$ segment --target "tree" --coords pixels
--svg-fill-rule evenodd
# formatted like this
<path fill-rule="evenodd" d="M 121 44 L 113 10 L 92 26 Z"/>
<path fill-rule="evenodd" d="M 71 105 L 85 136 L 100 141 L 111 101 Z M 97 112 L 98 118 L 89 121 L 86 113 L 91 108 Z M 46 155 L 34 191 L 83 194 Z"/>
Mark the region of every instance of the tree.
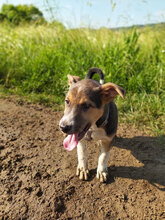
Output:
<path fill-rule="evenodd" d="M 7 5 L 8 4 L 3 4 L 2 8 L 1 9 L 0 18 L 0 22 L 6 22 L 11 23 L 15 25 L 19 25 L 21 23 L 30 22 L 41 23 L 45 22 L 45 20 L 41 11 L 36 7 L 32 5 L 19 5 L 15 6 L 11 4 Z"/>

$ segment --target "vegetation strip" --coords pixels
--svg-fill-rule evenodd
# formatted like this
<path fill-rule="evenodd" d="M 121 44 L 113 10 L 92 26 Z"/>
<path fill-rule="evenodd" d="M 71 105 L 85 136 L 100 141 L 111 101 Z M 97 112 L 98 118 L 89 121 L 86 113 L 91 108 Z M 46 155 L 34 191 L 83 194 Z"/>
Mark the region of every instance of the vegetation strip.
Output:
<path fill-rule="evenodd" d="M 125 88 L 126 92 L 126 100 L 117 99 L 117 103 L 119 107 L 120 119 L 123 122 L 129 122 L 141 127 L 151 130 L 154 134 L 163 135 L 165 130 L 165 68 L 165 29 L 163 24 L 157 27 L 146 27 L 139 29 L 110 30 L 102 28 L 98 30 L 82 29 L 66 30 L 62 24 L 54 23 L 49 23 L 40 25 L 28 25 L 11 27 L 10 25 L 1 24 L 0 29 L 0 75 L 1 93 L 8 93 L 17 94 L 30 97 L 31 100 L 36 100 L 41 103 L 47 104 L 62 104 L 67 86 L 67 74 L 78 75 L 83 78 L 90 67 L 100 67 L 104 72 L 106 77 L 104 82 L 113 82 Z"/>

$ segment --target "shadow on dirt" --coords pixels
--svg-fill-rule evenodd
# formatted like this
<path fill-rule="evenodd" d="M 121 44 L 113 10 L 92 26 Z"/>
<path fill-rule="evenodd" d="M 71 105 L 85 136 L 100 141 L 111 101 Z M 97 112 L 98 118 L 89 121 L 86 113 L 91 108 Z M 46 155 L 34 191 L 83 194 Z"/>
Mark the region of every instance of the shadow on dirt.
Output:
<path fill-rule="evenodd" d="M 133 156 L 142 163 L 145 165 L 141 167 L 137 167 L 129 166 L 127 167 L 123 166 L 113 167 L 109 167 L 109 171 L 112 176 L 115 177 L 119 177 L 135 179 L 144 179 L 156 187 L 160 190 L 165 191 L 165 157 L 165 136 L 159 137 L 160 138 L 156 137 L 136 136 L 138 137 L 130 138 L 120 138 L 116 137 L 113 144 L 114 146 L 125 149 L 130 150 Z M 110 178 L 111 180 L 107 183 L 110 183 L 114 180 Z"/>

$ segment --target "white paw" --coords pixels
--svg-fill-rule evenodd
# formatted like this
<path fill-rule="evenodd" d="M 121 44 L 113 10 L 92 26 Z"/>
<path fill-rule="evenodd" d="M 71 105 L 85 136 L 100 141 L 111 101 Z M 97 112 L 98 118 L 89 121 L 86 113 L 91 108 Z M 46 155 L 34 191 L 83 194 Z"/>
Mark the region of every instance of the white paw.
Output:
<path fill-rule="evenodd" d="M 88 180 L 89 174 L 89 170 L 87 169 L 82 168 L 84 167 L 80 168 L 79 165 L 77 168 L 76 175 L 79 176 L 80 181 L 81 180 Z"/>
<path fill-rule="evenodd" d="M 99 171 L 98 169 L 97 174 L 97 178 L 101 181 L 99 182 L 105 183 L 103 182 L 107 182 L 108 178 L 108 171 Z"/>

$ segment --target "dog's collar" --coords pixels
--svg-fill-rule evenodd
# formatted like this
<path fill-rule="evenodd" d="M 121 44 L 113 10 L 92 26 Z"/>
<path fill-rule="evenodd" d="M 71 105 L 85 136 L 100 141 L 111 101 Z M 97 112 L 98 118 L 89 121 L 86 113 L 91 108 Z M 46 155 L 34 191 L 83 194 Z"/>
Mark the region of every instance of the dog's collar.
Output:
<path fill-rule="evenodd" d="M 106 106 L 105 104 L 104 111 L 104 112 L 102 116 L 97 120 L 96 125 L 98 127 L 103 127 L 108 123 L 109 113 L 109 104 L 107 104 Z"/>

